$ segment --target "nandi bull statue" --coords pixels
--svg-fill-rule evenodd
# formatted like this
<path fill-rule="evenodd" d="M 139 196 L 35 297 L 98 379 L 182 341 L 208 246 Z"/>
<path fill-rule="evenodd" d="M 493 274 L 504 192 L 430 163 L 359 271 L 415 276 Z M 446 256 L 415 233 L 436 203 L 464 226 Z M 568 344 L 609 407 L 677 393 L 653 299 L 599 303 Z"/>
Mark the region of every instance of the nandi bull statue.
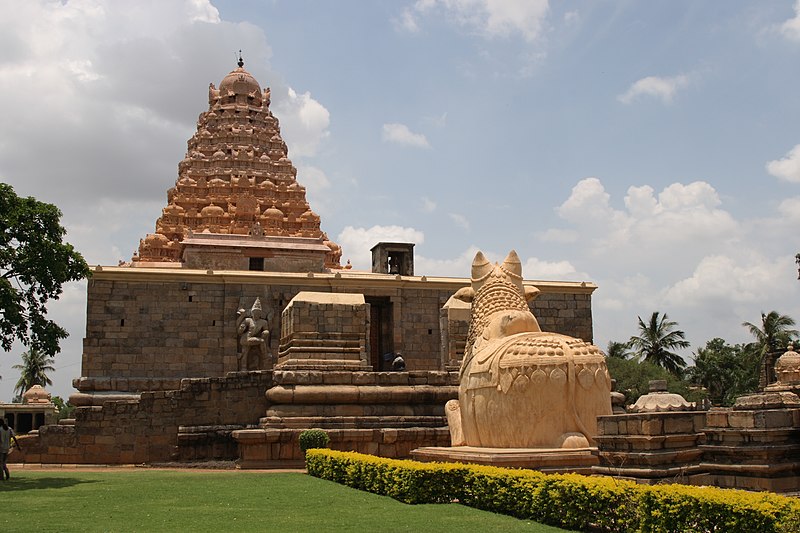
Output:
<path fill-rule="evenodd" d="M 491 264 L 480 251 L 472 263 L 471 286 L 460 289 L 454 297 L 471 304 L 471 316 L 464 356 L 460 370 L 459 400 L 450 400 L 446 408 L 453 446 L 461 445 L 500 448 L 584 448 L 590 446 L 597 429 L 596 416 L 611 414 L 610 379 L 602 352 L 595 346 L 579 339 L 555 333 L 542 332 L 527 303 L 539 294 L 539 289 L 523 285 L 521 262 L 515 251 L 511 251 L 502 264 Z"/>

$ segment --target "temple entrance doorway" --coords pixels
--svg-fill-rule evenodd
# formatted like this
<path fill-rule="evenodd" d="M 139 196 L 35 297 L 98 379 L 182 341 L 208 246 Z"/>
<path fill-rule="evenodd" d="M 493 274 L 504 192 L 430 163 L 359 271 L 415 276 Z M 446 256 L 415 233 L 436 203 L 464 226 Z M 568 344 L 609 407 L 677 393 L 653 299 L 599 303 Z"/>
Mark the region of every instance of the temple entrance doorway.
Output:
<path fill-rule="evenodd" d="M 386 361 L 386 355 L 392 353 L 394 349 L 393 342 L 392 305 L 389 297 L 365 297 L 366 303 L 370 304 L 370 328 L 369 351 L 370 362 L 374 371 L 387 371 L 391 369 L 392 360 Z"/>

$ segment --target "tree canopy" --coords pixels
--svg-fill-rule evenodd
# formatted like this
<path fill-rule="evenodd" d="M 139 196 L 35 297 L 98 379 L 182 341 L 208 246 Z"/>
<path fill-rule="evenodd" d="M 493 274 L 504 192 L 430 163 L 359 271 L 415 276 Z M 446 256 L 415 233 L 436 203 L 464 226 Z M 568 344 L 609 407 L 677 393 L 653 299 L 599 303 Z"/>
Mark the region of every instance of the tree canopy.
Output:
<path fill-rule="evenodd" d="M 792 338 L 798 336 L 798 331 L 791 328 L 796 324 L 793 318 L 781 314 L 774 310 L 767 313 L 761 313 L 761 326 L 748 322 L 741 323 L 755 338 L 760 361 L 759 378 L 759 385 L 762 389 L 776 380 L 774 365 L 781 351 L 785 349 Z"/>
<path fill-rule="evenodd" d="M 666 313 L 661 314 L 656 310 L 651 316 L 647 324 L 638 316 L 640 335 L 631 337 L 629 344 L 639 361 L 647 361 L 663 368 L 678 376 L 687 365 L 682 357 L 671 350 L 688 348 L 690 344 L 686 341 L 684 332 L 676 329 L 677 323 L 669 320 Z"/>
<path fill-rule="evenodd" d="M 757 391 L 759 378 L 759 348 L 755 343 L 731 345 L 719 337 L 708 341 L 705 346 L 698 349 L 694 357 L 694 365 L 687 370 L 686 374 L 689 382 L 705 387 L 709 394 L 709 398 L 714 405 L 732 406 L 736 397 Z"/>
<path fill-rule="evenodd" d="M 34 385 L 39 385 L 43 387 L 52 385 L 52 380 L 48 377 L 47 373 L 55 370 L 52 365 L 54 362 L 53 358 L 34 348 L 32 348 L 22 353 L 22 364 L 16 364 L 12 368 L 20 371 L 20 377 L 15 386 L 15 393 L 21 397 L 28 389 Z"/>
<path fill-rule="evenodd" d="M 69 244 L 62 241 L 66 231 L 60 224 L 61 213 L 57 206 L 39 201 L 32 197 L 18 197 L 10 185 L 0 182 L 0 345 L 6 351 L 10 351 L 14 340 L 51 357 L 60 351 L 59 342 L 68 335 L 64 329 L 46 317 L 48 301 L 58 299 L 64 283 L 83 279 L 89 275 L 89 269 L 83 257 Z"/>

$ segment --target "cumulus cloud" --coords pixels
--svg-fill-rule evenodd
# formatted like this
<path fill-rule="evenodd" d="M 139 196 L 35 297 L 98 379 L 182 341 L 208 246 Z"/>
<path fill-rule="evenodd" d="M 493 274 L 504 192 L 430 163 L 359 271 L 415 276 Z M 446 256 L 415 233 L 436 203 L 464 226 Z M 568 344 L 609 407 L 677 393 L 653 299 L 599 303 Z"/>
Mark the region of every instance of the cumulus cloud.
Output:
<path fill-rule="evenodd" d="M 651 76 L 640 79 L 633 83 L 626 92 L 618 96 L 618 100 L 625 104 L 629 104 L 642 97 L 647 96 L 661 100 L 665 104 L 671 103 L 674 96 L 677 91 L 688 86 L 689 82 L 689 76 L 681 74 L 673 77 L 661 77 Z"/>
<path fill-rule="evenodd" d="M 287 90 L 288 98 L 277 102 L 273 107 L 276 116 L 283 117 L 281 121 L 281 129 L 282 135 L 290 149 L 290 156 L 294 155 L 300 157 L 316 155 L 320 142 L 329 136 L 330 112 L 321 104 L 312 98 L 309 92 L 298 94 L 291 88 Z"/>
<path fill-rule="evenodd" d="M 450 22 L 487 38 L 508 37 L 518 35 L 527 41 L 533 41 L 540 37 L 549 8 L 548 0 L 419 0 L 411 7 L 404 10 L 396 26 L 411 32 L 419 31 L 419 19 L 430 16 L 442 15 Z"/>
<path fill-rule="evenodd" d="M 554 261 L 548 261 L 539 259 L 535 257 L 531 257 L 524 262 L 522 270 L 525 279 L 550 280 L 584 280 L 589 277 L 584 274 L 579 274 L 574 266 L 568 260 Z"/>
<path fill-rule="evenodd" d="M 472 262 L 478 250 L 477 246 L 472 245 L 459 255 L 453 258 L 438 259 L 430 258 L 420 255 L 416 255 L 415 260 L 415 272 L 419 274 L 423 274 L 427 276 L 438 276 L 468 278 L 470 275 Z"/>
<path fill-rule="evenodd" d="M 382 138 L 384 142 L 388 142 L 422 148 L 430 148 L 430 145 L 424 134 L 414 133 L 406 125 L 398 123 L 389 123 L 382 126 Z"/>
<path fill-rule="evenodd" d="M 780 27 L 780 32 L 788 39 L 796 41 L 800 41 L 800 0 L 796 0 L 794 7 L 795 15 L 794 17 L 784 22 Z"/>
<path fill-rule="evenodd" d="M 343 248 L 343 259 L 349 259 L 356 270 L 371 270 L 371 249 L 380 242 L 398 242 L 420 244 L 424 243 L 424 232 L 413 228 L 392 225 L 388 226 L 375 225 L 369 228 L 358 228 L 351 226 L 345 227 L 335 240 Z"/>
<path fill-rule="evenodd" d="M 697 266 L 691 276 L 677 282 L 666 290 L 664 301 L 669 305 L 701 305 L 705 303 L 718 304 L 722 302 L 742 303 L 757 307 L 762 301 L 776 298 L 785 290 L 786 280 L 794 278 L 790 261 L 771 260 L 755 255 L 745 261 L 724 255 L 713 255 L 703 258 Z"/>
<path fill-rule="evenodd" d="M 574 224 L 583 235 L 592 237 L 595 252 L 630 247 L 644 251 L 652 246 L 655 253 L 666 244 L 673 246 L 684 245 L 697 247 L 733 234 L 739 226 L 728 212 L 719 208 L 721 202 L 715 189 L 708 183 L 699 181 L 688 184 L 675 183 L 665 187 L 657 196 L 651 186 L 630 187 L 624 199 L 625 210 L 612 208 L 610 201 L 610 196 L 598 178 L 586 178 L 573 187 L 570 197 L 556 210 L 560 217 Z"/>
<path fill-rule="evenodd" d="M 766 164 L 766 169 L 768 173 L 782 180 L 800 184 L 800 144 L 798 144 L 781 159 L 770 161 Z"/>

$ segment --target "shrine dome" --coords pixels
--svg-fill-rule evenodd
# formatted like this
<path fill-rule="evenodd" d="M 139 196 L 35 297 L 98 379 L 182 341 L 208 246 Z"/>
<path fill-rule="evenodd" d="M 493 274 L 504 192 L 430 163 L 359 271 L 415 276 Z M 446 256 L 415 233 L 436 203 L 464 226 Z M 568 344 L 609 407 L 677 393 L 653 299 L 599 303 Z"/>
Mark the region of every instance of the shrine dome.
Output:
<path fill-rule="evenodd" d="M 281 219 L 284 217 L 284 213 L 280 210 L 273 206 L 264 211 L 264 215 L 268 218 L 273 219 Z"/>
<path fill-rule="evenodd" d="M 220 95 L 225 96 L 231 92 L 235 94 L 250 95 L 254 93 L 257 95 L 261 95 L 261 89 L 259 84 L 254 77 L 241 66 L 232 71 L 226 76 L 222 80 L 219 87 Z M 239 65 L 243 65 L 242 61 Z"/>
<path fill-rule="evenodd" d="M 225 212 L 223 208 L 217 206 L 212 203 L 212 204 L 203 208 L 200 213 L 202 217 L 220 217 L 224 216 Z"/>

